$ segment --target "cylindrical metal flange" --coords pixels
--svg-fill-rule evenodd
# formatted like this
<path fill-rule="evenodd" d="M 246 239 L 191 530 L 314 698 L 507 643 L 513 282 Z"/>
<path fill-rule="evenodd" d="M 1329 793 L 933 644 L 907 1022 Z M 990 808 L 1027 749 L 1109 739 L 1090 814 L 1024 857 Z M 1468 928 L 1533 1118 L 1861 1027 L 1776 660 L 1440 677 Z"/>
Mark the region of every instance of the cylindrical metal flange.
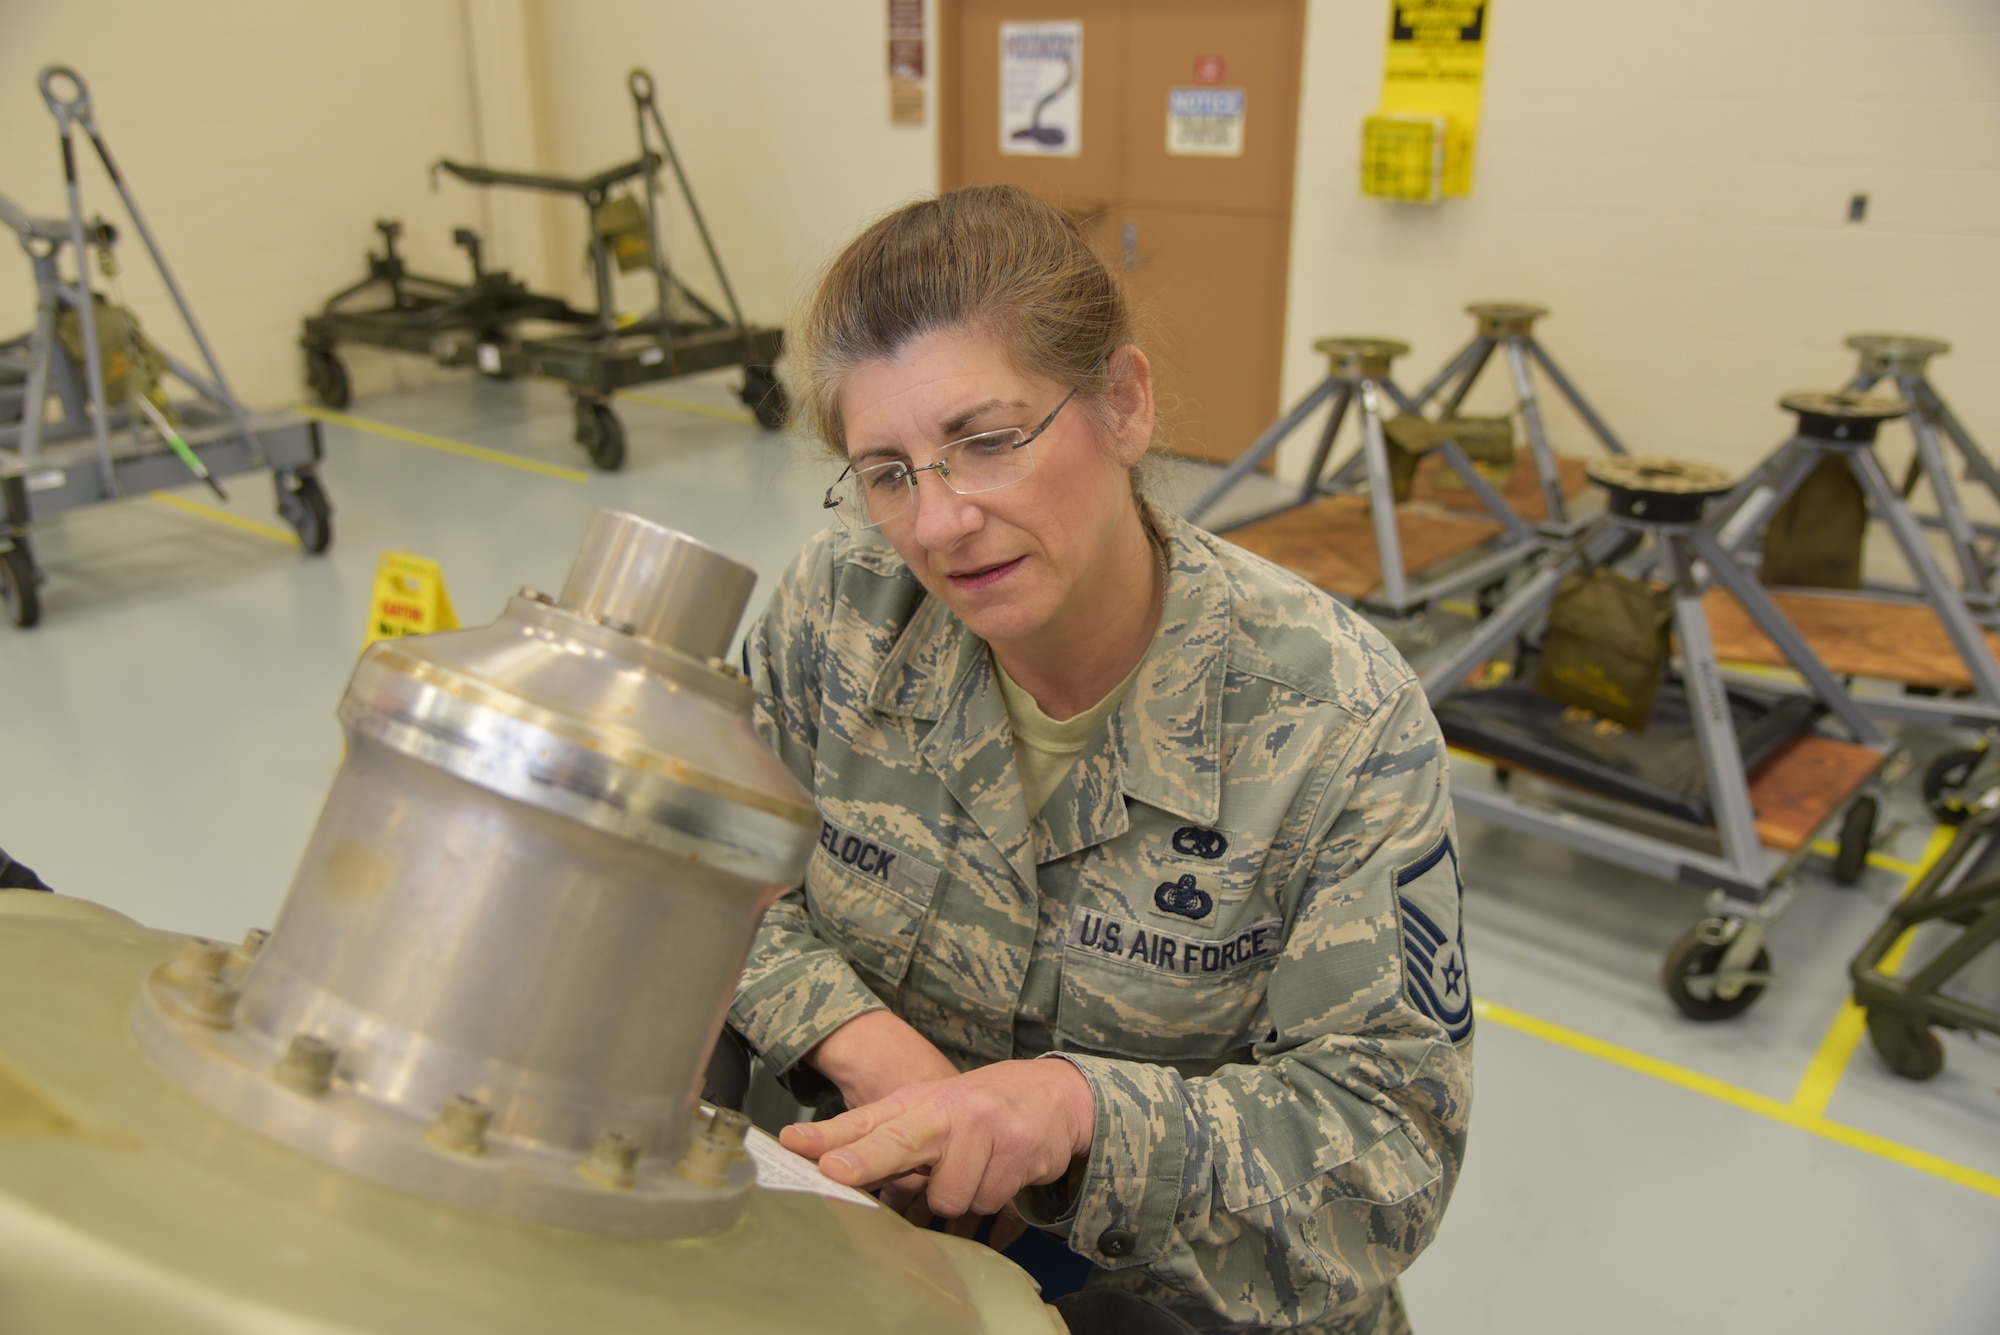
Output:
<path fill-rule="evenodd" d="M 686 537 L 627 515 L 599 514 L 559 601 L 517 595 L 491 626 L 373 645 L 362 657 L 340 709 L 348 747 L 276 928 L 254 955 L 209 952 L 165 967 L 135 1005 L 134 1027 L 154 1060 L 198 1097 L 245 1124 L 350 1171 L 450 1203 L 580 1230 L 664 1236 L 722 1227 L 740 1208 L 751 1170 L 738 1163 L 722 1181 L 683 1176 L 701 1077 L 761 912 L 800 879 L 819 827 L 811 798 L 751 729 L 748 684 L 718 667 L 748 597 L 752 572 Z M 631 1147 L 630 1188 L 605 1191 L 604 1172 L 578 1173 L 607 1143 Z M 224 1030 L 200 1003 L 222 990 L 233 999 Z M 304 1067 L 325 1050 L 324 1073 Z"/>
<path fill-rule="evenodd" d="M 1470 304 L 1464 309 L 1478 320 L 1479 336 L 1490 338 L 1525 337 L 1530 335 L 1535 321 L 1549 313 L 1547 307 L 1517 302 L 1488 302 Z"/>
<path fill-rule="evenodd" d="M 1797 434 L 1810 439 L 1864 447 L 1874 441 L 1883 422 L 1904 416 L 1909 409 L 1904 405 L 1883 397 L 1846 391 L 1799 391 L 1782 396 L 1779 405 L 1798 416 Z"/>
<path fill-rule="evenodd" d="M 1845 341 L 1845 345 L 1861 354 L 1861 370 L 1867 374 L 1878 375 L 1908 374 L 1923 375 L 1931 357 L 1948 353 L 1952 347 L 1947 341 L 1920 336 L 1878 333 L 1862 333 L 1849 336 Z"/>
<path fill-rule="evenodd" d="M 1680 525 L 1698 522 L 1708 499 L 1730 491 L 1734 479 L 1725 471 L 1715 466 L 1663 457 L 1627 456 L 1592 460 L 1585 466 L 1588 477 L 1608 492 L 1607 509 L 1611 514 L 1642 523 L 1661 525 Z"/>
<path fill-rule="evenodd" d="M 1391 339 L 1366 336 L 1357 337 L 1340 336 L 1320 339 L 1313 344 L 1314 350 L 1329 357 L 1330 375 L 1346 379 L 1385 379 L 1390 373 L 1392 359 L 1408 354 L 1409 344 Z"/>

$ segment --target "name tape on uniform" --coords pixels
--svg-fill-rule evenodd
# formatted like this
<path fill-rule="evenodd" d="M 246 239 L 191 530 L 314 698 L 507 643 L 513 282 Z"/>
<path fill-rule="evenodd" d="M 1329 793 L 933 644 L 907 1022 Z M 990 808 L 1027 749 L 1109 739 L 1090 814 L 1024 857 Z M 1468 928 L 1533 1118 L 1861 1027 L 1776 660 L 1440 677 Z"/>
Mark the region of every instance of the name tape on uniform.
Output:
<path fill-rule="evenodd" d="M 1255 924 L 1229 937 L 1213 940 L 1187 938 L 1088 909 L 1077 910 L 1065 944 L 1070 948 L 1097 953 L 1180 976 L 1214 976 L 1275 957 L 1282 949 L 1282 923 L 1276 918 Z"/>
<path fill-rule="evenodd" d="M 906 895 L 920 895 L 934 888 L 939 874 L 938 869 L 899 850 L 891 849 L 880 841 L 823 818 L 819 844 L 829 857 L 863 876 Z"/>

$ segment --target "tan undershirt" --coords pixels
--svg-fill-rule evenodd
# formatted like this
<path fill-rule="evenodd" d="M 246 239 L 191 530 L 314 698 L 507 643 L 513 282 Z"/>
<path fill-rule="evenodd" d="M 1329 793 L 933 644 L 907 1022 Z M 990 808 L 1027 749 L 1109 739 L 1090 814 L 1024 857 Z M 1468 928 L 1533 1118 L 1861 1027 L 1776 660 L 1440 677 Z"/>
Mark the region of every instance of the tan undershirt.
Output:
<path fill-rule="evenodd" d="M 1027 814 L 1032 821 L 1093 736 L 1118 705 L 1145 661 L 1143 657 L 1133 670 L 1099 702 L 1069 720 L 1056 720 L 1045 714 L 1028 691 L 1013 680 L 995 657 L 993 661 L 1013 733 L 1017 763 L 1026 796 Z"/>

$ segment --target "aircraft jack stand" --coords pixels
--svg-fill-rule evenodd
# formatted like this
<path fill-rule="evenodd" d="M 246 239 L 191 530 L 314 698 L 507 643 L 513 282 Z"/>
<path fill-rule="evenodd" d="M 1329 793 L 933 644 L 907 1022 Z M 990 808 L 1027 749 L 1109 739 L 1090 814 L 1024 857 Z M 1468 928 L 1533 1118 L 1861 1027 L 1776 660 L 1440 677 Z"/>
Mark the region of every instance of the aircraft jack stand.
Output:
<path fill-rule="evenodd" d="M 1624 456 L 1630 454 L 1533 335 L 1533 322 L 1549 313 L 1546 307 L 1521 303 L 1474 303 L 1464 308 L 1479 321 L 1475 337 L 1457 352 L 1410 403 L 1416 412 L 1441 395 L 1439 419 L 1454 420 L 1463 401 L 1495 350 L 1504 349 L 1529 445 L 1541 484 L 1546 511 L 1545 527 L 1560 534 L 1574 533 L 1580 525 L 1566 513 L 1557 458 L 1550 447 L 1527 360 L 1532 357 L 1611 455 Z"/>
<path fill-rule="evenodd" d="M 1970 695 L 1946 696 L 1869 694 L 1862 699 L 1879 715 L 1938 726 L 1989 727 L 2000 722 L 2000 664 L 1975 612 L 1990 613 L 1992 606 L 1971 541 L 1953 543 L 1966 589 L 1954 589 L 1940 566 L 1905 498 L 1889 481 L 1873 448 L 1881 423 L 1906 415 L 1906 407 L 1889 399 L 1844 391 L 1794 393 L 1783 397 L 1780 404 L 1797 415 L 1796 433 L 1736 487 L 1711 520 L 1720 547 L 1736 556 L 1753 547 L 1769 519 L 1825 458 L 1839 459 L 1847 465 L 1868 499 L 1871 517 L 1886 523 L 1917 586 L 1915 590 L 1815 591 L 1778 593 L 1777 599 L 1795 623 L 1913 617 L 1901 637 L 1914 663 L 1918 645 L 1942 632 L 1941 656 L 1961 664 Z M 1926 430 L 1919 430 L 1919 461 L 1948 514 L 1958 513 L 1941 453 Z M 1844 675 L 1891 675 L 1841 660 L 1831 643 L 1820 650 Z M 1756 657 L 1732 650 L 1729 657 Z"/>
<path fill-rule="evenodd" d="M 1705 918 L 1666 954 L 1662 985 L 1681 1013 L 1699 1021 L 1739 1016 L 1775 978 L 1764 940 L 1793 897 L 1791 875 L 1815 836 L 1845 807 L 1836 877 L 1859 876 L 1880 802 L 1866 792 L 1892 749 L 1882 731 L 1856 704 L 1767 596 L 1701 523 L 1704 504 L 1729 488 L 1720 471 L 1670 460 L 1615 458 L 1592 462 L 1589 476 L 1609 493 L 1606 523 L 1565 555 L 1534 574 L 1447 658 L 1422 675 L 1448 744 L 1495 761 L 1496 786 L 1454 786 L 1456 810 L 1664 880 L 1711 887 Z M 1518 682 L 1470 690 L 1469 678 L 1546 615 L 1566 575 L 1632 548 L 1635 538 L 1654 542 L 1654 566 L 1671 577 L 1672 624 L 1681 648 L 1680 685 L 1698 757 L 1707 818 L 1702 824 L 1639 793 L 1648 780 L 1593 764 L 1591 752 L 1567 745 L 1568 713 Z M 1733 592 L 1852 739 L 1847 743 L 1812 731 L 1820 711 L 1804 700 L 1754 713 L 1752 694 L 1726 691 L 1710 639 L 1701 590 L 1710 578 Z M 1500 780 L 1515 771 L 1537 774 L 1579 790 L 1580 811 L 1526 799 Z M 1641 813 L 1672 816 L 1690 834 L 1705 833 L 1719 839 L 1720 856 L 1615 819 Z M 1663 749 L 1663 737 L 1624 734 L 1634 757 Z M 1649 733 L 1659 732 L 1673 678 L 1669 674 Z"/>
<path fill-rule="evenodd" d="M 2000 503 L 2000 474 L 1926 377 L 1930 358 L 1949 352 L 1952 346 L 1944 340 L 1892 334 L 1855 334 L 1845 340 L 1845 345 L 1861 354 L 1860 367 L 1845 389 L 1852 393 L 1866 393 L 1886 380 L 1895 386 L 1909 410 L 1908 419 L 1919 449 L 1903 488 L 1907 496 L 1920 467 L 1929 475 L 1940 507 L 1939 515 L 1917 517 L 1926 527 L 1941 527 L 1952 534 L 1955 549 L 1963 541 L 1970 546 L 1968 531 L 1988 539 L 2000 539 L 2000 526 L 1975 523 L 1969 525 L 1941 465 L 1943 454 L 1937 443 L 1940 435 L 1952 442 L 1961 454 L 1967 481 L 1977 481 Z M 1993 568 L 1989 557 L 1981 564 L 1990 586 Z M 1947 479 L 1944 488 L 1937 486 L 1940 478 Z"/>
<path fill-rule="evenodd" d="M 1222 473 L 1216 482 L 1184 511 L 1184 517 L 1195 523 L 1246 476 L 1271 456 L 1323 401 L 1334 400 L 1297 499 L 1225 531 L 1234 539 L 1261 552 L 1254 527 L 1332 495 L 1351 492 L 1364 480 L 1380 581 L 1378 590 L 1331 590 L 1354 597 L 1367 609 L 1401 618 L 1452 592 L 1495 583 L 1522 562 L 1523 548 L 1543 541 L 1472 464 L 1449 424 L 1421 422 L 1418 436 L 1398 443 L 1437 453 L 1499 526 L 1505 540 L 1496 550 L 1470 563 L 1454 563 L 1444 576 L 1414 581 L 1394 498 L 1399 490 L 1389 454 L 1384 403 L 1417 417 L 1390 375 L 1391 360 L 1407 353 L 1409 345 L 1389 339 L 1344 337 L 1322 339 L 1313 346 L 1329 358 L 1329 375 Z M 1360 450 L 1329 479 L 1321 481 L 1350 406 L 1358 413 L 1362 436 Z M 1489 531 L 1454 519 L 1440 522 L 1471 535 L 1454 543 L 1453 557 L 1489 541 Z"/>

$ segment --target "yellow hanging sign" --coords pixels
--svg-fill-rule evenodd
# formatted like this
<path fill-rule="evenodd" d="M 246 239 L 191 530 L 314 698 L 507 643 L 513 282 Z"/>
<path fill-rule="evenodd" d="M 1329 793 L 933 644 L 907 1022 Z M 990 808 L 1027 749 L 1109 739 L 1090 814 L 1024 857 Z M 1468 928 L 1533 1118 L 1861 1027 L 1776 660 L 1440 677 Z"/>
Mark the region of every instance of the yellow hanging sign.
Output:
<path fill-rule="evenodd" d="M 407 553 L 385 552 L 379 558 L 371 606 L 369 629 L 363 648 L 381 639 L 427 634 L 460 627 L 437 561 Z"/>
<path fill-rule="evenodd" d="M 1484 42 L 1490 8 L 1489 0 L 1391 0 L 1380 115 L 1375 118 L 1441 117 L 1445 120 L 1438 194 L 1463 197 L 1471 191 L 1483 76 Z M 1406 185 L 1403 192 L 1371 189 L 1365 174 L 1363 192 L 1405 198 L 1420 197 Z M 1384 134 L 1391 127 L 1384 125 L 1373 132 Z"/>

